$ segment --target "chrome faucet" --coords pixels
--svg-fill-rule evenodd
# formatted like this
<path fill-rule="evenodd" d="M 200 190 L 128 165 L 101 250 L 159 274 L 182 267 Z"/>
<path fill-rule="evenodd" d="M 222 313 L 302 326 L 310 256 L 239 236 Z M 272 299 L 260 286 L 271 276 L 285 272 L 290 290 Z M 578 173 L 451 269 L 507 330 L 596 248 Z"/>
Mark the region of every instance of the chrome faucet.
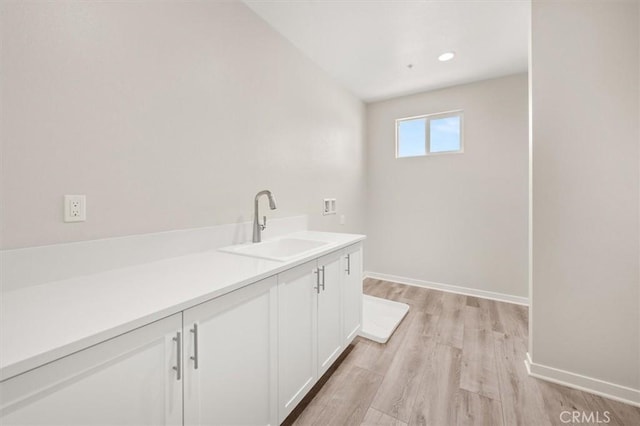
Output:
<path fill-rule="evenodd" d="M 253 236 L 252 241 L 255 243 L 261 242 L 261 231 L 266 228 L 266 216 L 263 216 L 263 222 L 261 225 L 259 222 L 259 199 L 262 195 L 266 195 L 269 200 L 269 206 L 271 210 L 276 209 L 276 203 L 274 198 L 272 194 L 269 190 L 264 190 L 257 193 L 254 200 L 254 215 L 253 232 Z"/>

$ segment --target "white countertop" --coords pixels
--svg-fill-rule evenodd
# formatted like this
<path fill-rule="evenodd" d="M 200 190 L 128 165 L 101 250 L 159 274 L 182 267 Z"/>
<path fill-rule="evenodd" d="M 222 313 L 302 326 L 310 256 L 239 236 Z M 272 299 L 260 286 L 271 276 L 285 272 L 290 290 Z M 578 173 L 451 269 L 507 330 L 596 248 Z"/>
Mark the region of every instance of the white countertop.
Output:
<path fill-rule="evenodd" d="M 324 241 L 330 243 L 286 262 L 261 259 L 213 250 L 65 280 L 36 285 L 3 293 L 0 304 L 0 380 L 6 379 L 95 344 L 227 293 L 322 255 L 364 240 L 364 235 L 304 231 L 286 236 Z"/>

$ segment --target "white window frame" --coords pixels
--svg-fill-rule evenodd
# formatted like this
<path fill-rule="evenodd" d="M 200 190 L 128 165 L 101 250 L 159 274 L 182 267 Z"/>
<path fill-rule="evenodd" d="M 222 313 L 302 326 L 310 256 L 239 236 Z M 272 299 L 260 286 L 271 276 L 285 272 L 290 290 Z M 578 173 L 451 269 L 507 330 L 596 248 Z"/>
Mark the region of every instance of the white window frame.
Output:
<path fill-rule="evenodd" d="M 434 156 L 448 154 L 459 154 L 464 153 L 464 115 L 463 110 L 453 110 L 444 112 L 428 114 L 403 118 L 395 120 L 395 155 L 396 159 L 411 158 Z M 460 117 L 460 149 L 453 151 L 431 152 L 431 146 L 430 142 L 431 138 L 430 131 L 430 120 L 435 119 L 450 118 L 449 117 Z M 425 155 L 399 156 L 399 124 L 404 121 L 416 120 L 414 119 L 425 119 Z"/>

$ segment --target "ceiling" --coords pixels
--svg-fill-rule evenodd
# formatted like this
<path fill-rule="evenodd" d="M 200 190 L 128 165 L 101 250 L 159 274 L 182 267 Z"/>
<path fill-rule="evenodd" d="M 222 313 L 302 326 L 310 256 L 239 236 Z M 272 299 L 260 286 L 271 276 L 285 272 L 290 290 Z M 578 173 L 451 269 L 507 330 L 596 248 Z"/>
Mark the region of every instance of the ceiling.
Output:
<path fill-rule="evenodd" d="M 247 5 L 315 62 L 355 95 L 367 102 L 526 71 L 528 66 L 528 40 L 531 2 L 522 0 L 452 0 L 430 1 L 378 0 L 244 0 Z M 441 62 L 437 59 L 440 53 L 454 50 L 456 57 L 448 62 Z"/>

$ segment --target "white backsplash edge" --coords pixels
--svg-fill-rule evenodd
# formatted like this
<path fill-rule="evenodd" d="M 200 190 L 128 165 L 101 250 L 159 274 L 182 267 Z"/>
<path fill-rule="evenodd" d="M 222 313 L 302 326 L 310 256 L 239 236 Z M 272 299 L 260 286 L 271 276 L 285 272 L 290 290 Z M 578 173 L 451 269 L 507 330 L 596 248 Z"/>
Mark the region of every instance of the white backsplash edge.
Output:
<path fill-rule="evenodd" d="M 0 292 L 5 292 L 29 286 L 81 276 L 199 252 L 211 250 L 230 245 L 252 241 L 252 221 L 239 223 L 161 232 L 26 248 L 6 250 L 0 250 Z M 263 240 L 308 229 L 308 216 L 302 215 L 290 217 L 269 219 L 267 228 L 262 232 Z"/>

